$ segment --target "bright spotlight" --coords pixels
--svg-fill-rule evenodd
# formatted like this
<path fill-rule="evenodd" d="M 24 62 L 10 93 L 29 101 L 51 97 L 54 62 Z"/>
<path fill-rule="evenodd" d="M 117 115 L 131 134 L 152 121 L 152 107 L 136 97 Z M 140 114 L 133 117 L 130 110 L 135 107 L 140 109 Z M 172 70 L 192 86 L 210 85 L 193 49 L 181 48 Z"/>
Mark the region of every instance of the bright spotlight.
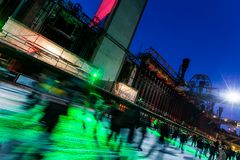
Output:
<path fill-rule="evenodd" d="M 231 90 L 227 91 L 227 92 L 223 94 L 223 98 L 228 102 L 233 103 L 233 104 L 240 103 L 240 92 L 238 91 L 232 90 Z"/>

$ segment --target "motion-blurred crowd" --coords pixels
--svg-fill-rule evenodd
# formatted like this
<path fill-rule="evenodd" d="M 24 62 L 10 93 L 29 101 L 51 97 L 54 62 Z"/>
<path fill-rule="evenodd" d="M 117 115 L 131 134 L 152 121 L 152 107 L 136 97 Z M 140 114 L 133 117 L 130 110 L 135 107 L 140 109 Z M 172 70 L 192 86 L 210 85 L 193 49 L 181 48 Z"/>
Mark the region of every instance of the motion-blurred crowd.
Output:
<path fill-rule="evenodd" d="M 101 123 L 102 120 L 107 118 L 109 121 L 109 129 L 110 131 L 107 137 L 106 145 L 108 146 L 111 141 L 117 141 L 118 146 L 116 151 L 120 151 L 123 141 L 119 135 L 122 129 L 127 129 L 128 131 L 126 143 L 133 144 L 136 129 L 141 128 L 141 137 L 139 141 L 134 143 L 135 148 L 141 152 L 143 149 L 142 145 L 148 133 L 146 128 L 150 128 L 160 133 L 159 139 L 151 148 L 144 157 L 149 157 L 156 148 L 160 146 L 163 151 L 167 149 L 169 144 L 175 145 L 174 146 L 184 152 L 186 146 L 190 145 L 195 148 L 195 157 L 200 159 L 204 156 L 211 160 L 231 160 L 233 159 L 240 160 L 240 153 L 233 151 L 229 145 L 219 139 L 215 140 L 211 140 L 196 133 L 187 131 L 181 128 L 181 126 L 176 126 L 169 124 L 163 120 L 157 120 L 157 123 L 154 123 L 151 116 L 136 108 L 125 108 L 124 110 L 120 109 L 119 104 L 122 102 L 101 95 L 93 89 L 84 87 L 80 84 L 76 85 L 74 81 L 66 79 L 57 78 L 48 74 L 40 74 L 34 77 L 36 81 L 32 84 L 31 92 L 27 97 L 27 101 L 23 107 L 26 112 L 39 104 L 45 107 L 43 111 L 44 112 L 43 116 L 39 119 L 39 123 L 44 129 L 46 134 L 45 139 L 49 139 L 49 138 L 59 121 L 60 115 L 66 115 L 67 117 L 69 106 L 74 103 L 77 103 L 84 107 L 85 112 L 93 111 L 93 114 L 97 123 Z M 94 129 L 94 139 L 98 147 L 99 144 L 99 138 L 97 135 L 98 131 L 97 126 Z M 1 146 L 1 156 L 9 152 L 9 147 Z M 39 154 L 33 155 L 35 160 L 43 158 L 40 151 Z M 86 127 L 88 122 L 82 121 L 83 131 Z M 23 156 L 18 154 L 17 158 L 21 158 Z M 76 86 L 81 86 L 80 88 Z"/>

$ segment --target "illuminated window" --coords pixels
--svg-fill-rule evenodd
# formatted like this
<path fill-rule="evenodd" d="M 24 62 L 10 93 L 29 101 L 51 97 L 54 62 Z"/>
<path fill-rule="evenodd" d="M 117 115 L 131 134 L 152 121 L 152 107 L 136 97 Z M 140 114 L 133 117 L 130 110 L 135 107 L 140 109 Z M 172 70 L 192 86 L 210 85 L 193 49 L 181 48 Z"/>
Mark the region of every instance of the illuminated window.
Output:
<path fill-rule="evenodd" d="M 125 106 L 127 105 L 120 104 L 119 106 L 119 110 L 124 111 L 125 111 L 127 107 Z"/>

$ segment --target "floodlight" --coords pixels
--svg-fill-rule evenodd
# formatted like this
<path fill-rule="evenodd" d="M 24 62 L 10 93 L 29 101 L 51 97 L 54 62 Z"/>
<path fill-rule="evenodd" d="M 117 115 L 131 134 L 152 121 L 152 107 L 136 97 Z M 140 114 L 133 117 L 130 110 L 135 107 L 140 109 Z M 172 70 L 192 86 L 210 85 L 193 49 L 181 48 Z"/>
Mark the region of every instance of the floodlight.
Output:
<path fill-rule="evenodd" d="M 236 90 L 228 90 L 227 92 L 223 93 L 223 97 L 225 100 L 226 101 L 231 103 L 234 104 L 240 103 L 240 92 Z"/>

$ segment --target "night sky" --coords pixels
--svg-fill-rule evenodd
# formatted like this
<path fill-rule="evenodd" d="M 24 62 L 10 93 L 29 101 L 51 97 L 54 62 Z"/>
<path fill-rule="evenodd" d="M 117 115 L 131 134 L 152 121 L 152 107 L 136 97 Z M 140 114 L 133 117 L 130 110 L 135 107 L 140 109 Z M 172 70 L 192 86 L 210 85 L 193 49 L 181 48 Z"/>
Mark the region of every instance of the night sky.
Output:
<path fill-rule="evenodd" d="M 195 74 L 208 74 L 214 86 L 221 89 L 226 88 L 226 82 L 229 87 L 240 88 L 240 61 L 240 9 L 240 0 L 234 0 L 229 1 L 223 0 L 149 0 L 131 46 L 130 50 L 135 54 L 151 46 L 157 50 L 169 63 L 177 71 L 184 57 L 192 59 L 188 70 L 186 74 L 186 80 L 189 80 Z M 92 18 L 101 0 L 73 0 L 79 2 L 83 7 L 83 11 Z M 238 106 L 224 105 L 224 112 L 222 116 L 240 120 L 240 110 Z"/>

